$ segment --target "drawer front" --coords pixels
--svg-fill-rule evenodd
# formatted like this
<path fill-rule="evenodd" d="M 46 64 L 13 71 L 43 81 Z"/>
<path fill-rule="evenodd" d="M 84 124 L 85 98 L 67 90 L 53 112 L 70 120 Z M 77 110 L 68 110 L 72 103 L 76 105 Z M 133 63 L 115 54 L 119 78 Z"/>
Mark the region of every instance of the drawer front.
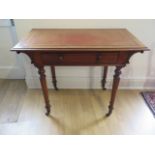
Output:
<path fill-rule="evenodd" d="M 97 64 L 116 64 L 118 59 L 118 54 L 116 53 L 105 53 L 101 54 L 98 54 L 97 57 Z"/>
<path fill-rule="evenodd" d="M 43 54 L 42 57 L 43 63 L 47 65 L 53 65 L 51 64 L 56 65 L 95 65 L 96 61 L 96 54 Z"/>
<path fill-rule="evenodd" d="M 93 53 L 83 54 L 78 53 L 72 54 L 57 54 L 45 53 L 43 54 L 42 55 L 42 60 L 45 65 L 97 65 L 112 64 L 116 64 L 118 59 L 118 54 L 116 53 Z"/>
<path fill-rule="evenodd" d="M 42 54 L 42 58 L 43 64 L 48 65 L 52 64 L 56 64 L 57 62 L 57 55 L 55 54 Z"/>

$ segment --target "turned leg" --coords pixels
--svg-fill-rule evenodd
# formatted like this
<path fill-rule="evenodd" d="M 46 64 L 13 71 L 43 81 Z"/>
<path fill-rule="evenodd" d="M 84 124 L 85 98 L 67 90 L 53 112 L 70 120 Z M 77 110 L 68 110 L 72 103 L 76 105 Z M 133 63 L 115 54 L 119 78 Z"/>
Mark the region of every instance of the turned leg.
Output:
<path fill-rule="evenodd" d="M 40 76 L 40 80 L 43 93 L 45 102 L 46 114 L 47 115 L 49 115 L 50 111 L 50 106 L 48 96 L 48 90 L 46 82 L 46 79 L 44 67 L 38 67 L 38 72 Z"/>
<path fill-rule="evenodd" d="M 55 90 L 58 90 L 57 85 L 56 76 L 55 71 L 55 67 L 53 66 L 51 66 L 52 79 L 53 85 Z"/>
<path fill-rule="evenodd" d="M 108 67 L 109 66 L 104 66 L 103 77 L 102 81 L 101 82 L 103 91 L 104 90 L 106 90 L 105 86 L 106 82 L 107 75 Z"/>
<path fill-rule="evenodd" d="M 119 83 L 120 79 L 121 69 L 123 66 L 117 66 L 115 70 L 114 78 L 113 79 L 113 83 L 111 97 L 109 108 L 109 110 L 107 114 L 106 115 L 106 116 L 110 116 L 112 112 L 114 104 L 115 98 Z"/>

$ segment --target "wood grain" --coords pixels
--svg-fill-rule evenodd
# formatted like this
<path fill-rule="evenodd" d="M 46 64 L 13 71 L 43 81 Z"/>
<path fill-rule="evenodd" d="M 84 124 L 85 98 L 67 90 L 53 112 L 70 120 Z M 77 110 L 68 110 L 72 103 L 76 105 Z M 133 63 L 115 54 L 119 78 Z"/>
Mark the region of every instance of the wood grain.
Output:
<path fill-rule="evenodd" d="M 4 82 L 0 83 L 1 92 L 0 90 L 0 122 L 1 123 L 16 122 L 18 118 L 22 105 L 22 101 L 23 95 L 24 95 L 26 91 L 26 87 L 25 82 L 24 84 L 22 80 L 12 80 L 14 81 L 8 80 L 0 80 Z"/>
<path fill-rule="evenodd" d="M 118 90 L 118 97 L 116 97 L 116 105 L 112 115 L 108 118 L 103 117 L 107 111 L 107 106 L 109 101 L 110 95 L 110 91 L 94 90 L 58 90 L 60 91 L 50 90 L 49 92 L 49 96 L 52 103 L 52 111 L 49 117 L 44 116 L 44 110 L 43 99 L 41 90 L 27 90 L 24 80 L 0 80 L 0 123 L 0 134 L 43 134 L 77 134 L 75 135 L 84 134 L 98 134 L 102 135 L 109 134 L 155 134 L 155 120 L 152 114 L 148 108 L 140 94 L 139 94 L 141 90 Z"/>
<path fill-rule="evenodd" d="M 53 52 L 51 51 L 65 50 L 74 52 L 76 48 L 76 50 L 82 49 L 90 51 L 95 50 L 101 50 L 102 52 L 107 51 L 121 51 L 130 50 L 135 51 L 133 50 L 140 51 L 147 50 L 149 49 L 145 46 L 134 36 L 126 29 L 32 29 L 32 30 L 27 37 L 26 37 L 22 40 L 16 45 L 12 48 L 12 51 L 22 51 L 26 50 L 35 51 L 39 49 L 41 52 L 41 49 Z"/>

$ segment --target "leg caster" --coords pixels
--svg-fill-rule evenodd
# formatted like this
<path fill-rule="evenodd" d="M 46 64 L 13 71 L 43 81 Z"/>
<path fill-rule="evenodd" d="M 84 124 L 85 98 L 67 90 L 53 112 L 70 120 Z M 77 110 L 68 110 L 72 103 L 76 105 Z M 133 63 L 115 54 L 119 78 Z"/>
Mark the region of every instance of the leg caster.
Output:
<path fill-rule="evenodd" d="M 46 106 L 45 105 L 46 111 L 45 115 L 48 116 L 49 116 L 50 112 L 50 105 Z"/>
<path fill-rule="evenodd" d="M 113 106 L 109 105 L 109 110 L 107 114 L 106 113 L 106 117 L 110 116 L 111 115 L 113 110 Z"/>

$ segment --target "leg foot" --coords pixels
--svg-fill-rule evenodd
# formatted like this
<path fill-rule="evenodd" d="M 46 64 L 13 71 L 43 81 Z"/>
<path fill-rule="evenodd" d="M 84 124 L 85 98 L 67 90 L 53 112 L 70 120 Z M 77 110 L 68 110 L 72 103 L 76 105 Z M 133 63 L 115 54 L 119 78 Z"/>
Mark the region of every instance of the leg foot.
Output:
<path fill-rule="evenodd" d="M 46 110 L 46 111 L 45 115 L 48 116 L 49 116 L 50 112 L 50 106 L 48 105 L 49 106 L 45 106 Z"/>
<path fill-rule="evenodd" d="M 107 114 L 106 113 L 106 117 L 110 116 L 111 115 L 113 110 L 113 106 L 109 105 L 109 110 Z"/>

